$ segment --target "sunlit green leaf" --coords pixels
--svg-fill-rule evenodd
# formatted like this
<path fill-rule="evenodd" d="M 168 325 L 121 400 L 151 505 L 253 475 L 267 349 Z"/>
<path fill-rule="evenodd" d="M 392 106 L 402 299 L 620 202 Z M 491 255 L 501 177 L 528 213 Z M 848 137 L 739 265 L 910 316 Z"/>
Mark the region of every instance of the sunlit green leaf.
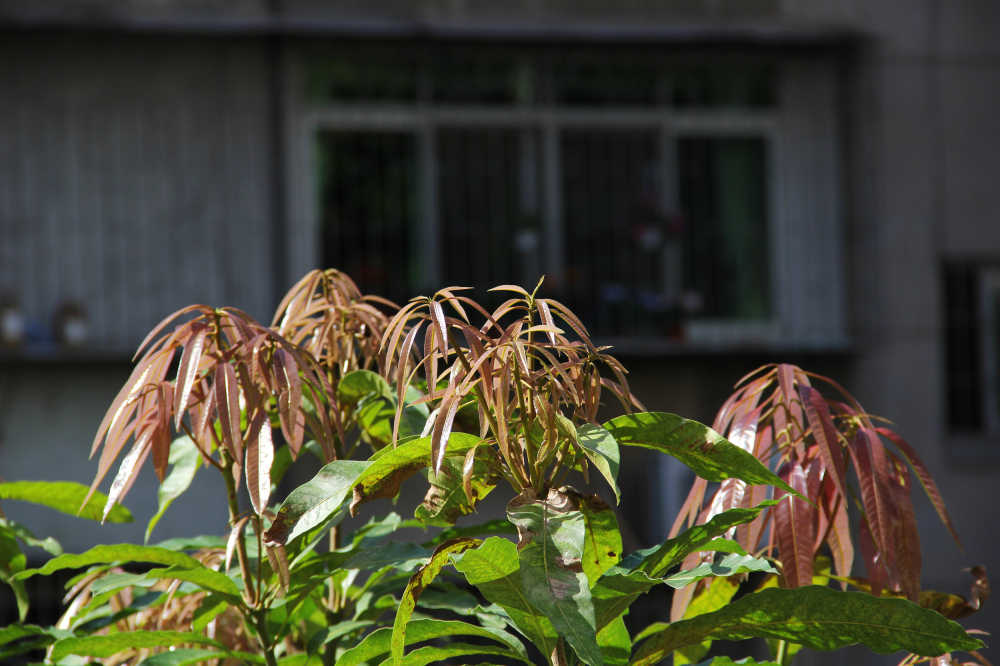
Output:
<path fill-rule="evenodd" d="M 702 550 L 711 550 L 709 546 L 715 538 L 737 525 L 748 523 L 763 511 L 777 503 L 773 500 L 768 500 L 755 507 L 730 509 L 717 515 L 706 523 L 693 526 L 672 539 L 667 540 L 663 544 L 629 554 L 621 563 L 621 567 L 628 570 L 641 570 L 653 577 L 661 576 L 674 566 L 678 564 L 690 553 Z"/>
<path fill-rule="evenodd" d="M 57 482 L 41 481 L 16 481 L 18 482 L 0 483 L 0 499 L 21 500 L 42 505 L 67 514 L 98 521 L 102 520 L 103 510 L 108 497 L 96 490 L 81 510 L 81 506 L 89 491 L 89 487 L 73 482 L 61 481 Z M 116 523 L 129 522 L 133 520 L 131 513 L 123 506 L 115 504 L 105 520 Z"/>
<path fill-rule="evenodd" d="M 660 623 L 653 626 L 634 656 L 633 663 L 639 665 L 659 663 L 671 651 L 706 639 L 739 640 L 756 637 L 783 639 L 821 650 L 830 650 L 859 643 L 878 653 L 884 654 L 903 650 L 924 656 L 934 656 L 957 650 L 974 650 L 983 646 L 982 642 L 968 635 L 962 627 L 938 614 L 903 599 L 879 598 L 860 592 L 843 592 L 817 586 L 808 586 L 795 589 L 773 588 L 745 596 L 716 611 L 671 624 Z"/>
<path fill-rule="evenodd" d="M 630 634 L 624 620 L 624 615 L 621 615 L 600 630 L 597 635 L 597 642 L 601 650 L 605 666 L 625 666 L 628 662 L 631 653 L 632 641 Z"/>
<path fill-rule="evenodd" d="M 616 502 L 620 503 L 620 491 L 617 484 L 617 480 L 620 463 L 620 453 L 618 443 L 608 430 L 600 426 L 586 423 L 577 427 L 577 441 L 586 456 L 608 483 L 614 493 Z"/>
<path fill-rule="evenodd" d="M 402 663 L 406 641 L 407 625 L 415 609 L 417 601 L 423 592 L 450 561 L 452 555 L 457 554 L 478 546 L 482 542 L 477 539 L 465 538 L 443 543 L 433 553 L 428 563 L 415 573 L 408 583 L 400 601 L 394 620 L 390 642 L 392 662 L 397 666 Z"/>
<path fill-rule="evenodd" d="M 622 551 L 622 540 L 615 512 L 596 495 L 580 498 L 580 509 L 585 519 L 585 542 L 582 560 L 582 566 L 591 587 L 595 585 L 601 576 L 621 559 Z"/>
<path fill-rule="evenodd" d="M 439 474 L 430 469 L 428 476 L 430 487 L 421 505 L 416 508 L 414 516 L 423 522 L 442 520 L 450 524 L 463 515 L 467 515 L 475 511 L 475 504 L 470 504 L 463 486 L 463 473 L 464 457 L 456 456 L 447 456 L 444 461 Z M 488 479 L 485 461 L 477 460 L 470 483 L 471 493 L 477 502 L 490 493 L 496 484 Z"/>
<path fill-rule="evenodd" d="M 501 537 L 490 537 L 478 548 L 467 551 L 453 558 L 454 566 L 462 573 L 470 584 L 474 585 L 487 600 L 499 607 L 508 615 L 516 628 L 523 634 L 544 654 L 551 654 L 559 637 L 550 621 L 530 603 L 523 587 L 517 549 L 514 543 Z"/>
<path fill-rule="evenodd" d="M 518 529 L 520 541 L 518 556 L 523 589 L 532 606 L 545 615 L 582 661 L 592 666 L 603 661 L 596 639 L 594 608 L 588 581 L 581 567 L 586 533 L 586 522 L 571 496 L 553 490 L 545 500 L 520 496 L 509 503 L 507 510 L 508 518 Z"/>
<path fill-rule="evenodd" d="M 37 574 L 48 575 L 58 570 L 79 568 L 96 564 L 106 564 L 136 562 L 144 562 L 184 568 L 205 568 L 202 563 L 186 554 L 155 546 L 142 546 L 131 544 L 116 544 L 114 545 L 100 545 L 80 554 L 66 554 L 53 558 L 39 568 L 26 570 L 17 575 L 18 579 L 28 578 Z"/>
<path fill-rule="evenodd" d="M 363 472 L 370 467 L 371 461 L 336 460 L 327 464 L 310 480 L 294 489 L 281 504 L 271 526 L 264 535 L 268 541 L 284 544 L 293 540 L 298 536 L 323 523 L 340 507 Z"/>
<path fill-rule="evenodd" d="M 709 481 L 722 481 L 728 478 L 737 478 L 753 485 L 773 485 L 793 494 L 798 494 L 781 479 L 770 471 L 752 455 L 729 441 L 704 424 L 665 412 L 645 412 L 622 415 L 603 425 L 621 445 L 638 446 L 660 451 L 676 458 L 689 467 L 699 476 Z"/>
<path fill-rule="evenodd" d="M 370 466 L 358 477 L 354 487 L 354 497 L 351 503 L 352 512 L 362 503 L 371 499 L 396 496 L 402 483 L 418 471 L 430 465 L 431 451 L 431 437 L 423 437 L 405 443 L 393 448 L 387 447 L 379 451 L 372 457 Z M 450 435 L 447 444 L 448 454 L 463 454 L 483 441 L 481 438 L 464 433 L 455 432 Z"/>
<path fill-rule="evenodd" d="M 725 577 L 745 573 L 757 572 L 778 573 L 768 560 L 737 553 L 725 555 L 718 563 L 710 562 L 703 563 L 691 569 L 682 571 L 662 579 L 664 583 L 676 589 L 681 588 L 708 577 Z"/>
<path fill-rule="evenodd" d="M 361 399 L 369 395 L 383 396 L 389 398 L 394 397 L 394 391 L 385 379 L 377 373 L 367 370 L 360 369 L 345 374 L 340 380 L 337 387 L 337 397 L 339 402 L 351 405 L 358 403 Z"/>
<path fill-rule="evenodd" d="M 528 663 L 523 657 L 519 657 L 516 644 L 512 644 L 512 639 L 509 635 L 462 621 L 427 619 L 412 620 L 407 627 L 406 640 L 407 645 L 445 636 L 473 636 L 490 639 L 498 642 L 507 647 L 505 655 L 511 658 L 519 658 Z M 337 661 L 337 666 L 354 666 L 372 661 L 389 653 L 392 629 L 388 627 L 384 627 L 368 635 L 357 645 L 344 653 Z"/>
<path fill-rule="evenodd" d="M 170 446 L 168 463 L 171 467 L 171 471 L 159 486 L 158 493 L 158 511 L 150 520 L 147 526 L 144 539 L 147 543 L 154 528 L 174 500 L 186 491 L 192 482 L 199 466 L 200 458 L 200 451 L 189 437 L 185 436 L 173 441 Z"/>
<path fill-rule="evenodd" d="M 57 661 L 69 655 L 78 655 L 102 658 L 112 656 L 124 650 L 183 645 L 187 644 L 221 646 L 218 642 L 199 633 L 172 631 L 137 631 L 79 637 L 71 637 L 56 641 L 52 649 L 52 660 Z"/>

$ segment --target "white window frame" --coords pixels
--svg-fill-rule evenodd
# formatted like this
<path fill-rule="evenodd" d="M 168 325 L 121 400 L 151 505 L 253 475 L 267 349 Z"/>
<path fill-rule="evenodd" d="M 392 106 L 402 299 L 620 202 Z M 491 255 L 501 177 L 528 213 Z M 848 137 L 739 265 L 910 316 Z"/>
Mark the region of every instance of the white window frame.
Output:
<path fill-rule="evenodd" d="M 658 129 L 664 165 L 675 156 L 675 141 L 686 136 L 748 136 L 764 138 L 767 146 L 767 211 L 771 313 L 768 319 L 749 321 L 697 318 L 687 322 L 687 344 L 724 350 L 739 346 L 831 350 L 847 347 L 836 123 L 836 78 L 833 63 L 789 62 L 778 67 L 779 95 L 776 107 L 764 109 L 587 108 L 542 106 L 458 106 L 421 104 L 309 103 L 303 97 L 302 75 L 307 62 L 302 57 L 290 59 L 286 112 L 290 178 L 288 282 L 320 262 L 319 219 L 316 173 L 316 137 L 323 130 L 372 130 L 413 132 L 417 138 L 422 211 L 418 238 L 429 239 L 417 252 L 427 283 L 440 286 L 440 255 L 434 131 L 438 128 L 530 128 L 541 132 L 542 217 L 547 271 L 559 275 L 563 268 L 563 222 L 559 131 L 576 127 Z M 663 340 L 601 340 L 619 347 L 663 351 Z M 676 172 L 665 175 L 663 184 L 664 210 L 676 209 Z M 811 280 L 801 278 L 803 271 L 810 272 Z"/>

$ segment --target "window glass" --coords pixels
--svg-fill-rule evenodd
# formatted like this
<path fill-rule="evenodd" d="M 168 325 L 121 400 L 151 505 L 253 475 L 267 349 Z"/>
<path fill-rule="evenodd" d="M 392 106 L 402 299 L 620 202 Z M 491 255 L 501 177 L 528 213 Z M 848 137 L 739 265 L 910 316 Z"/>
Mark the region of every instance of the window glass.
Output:
<path fill-rule="evenodd" d="M 392 49 L 364 49 L 360 54 L 345 51 L 325 52 L 312 58 L 306 70 L 306 98 L 313 102 L 415 102 L 418 97 L 418 61 L 411 53 L 400 51 L 396 54 Z"/>
<path fill-rule="evenodd" d="M 945 267 L 943 301 L 945 309 L 945 356 L 947 387 L 946 405 L 949 428 L 958 431 L 977 431 L 983 428 L 982 407 L 982 371 L 980 347 L 980 310 L 978 267 L 966 264 L 953 264 Z"/>
<path fill-rule="evenodd" d="M 678 141 L 678 162 L 679 191 L 684 226 L 684 281 L 693 315 L 712 318 L 761 319 L 770 315 L 769 258 L 766 206 L 766 146 L 763 138 L 733 138 L 687 137 Z"/>
<path fill-rule="evenodd" d="M 317 142 L 319 177 L 319 202 L 323 265 L 341 269 L 353 277 L 363 291 L 405 302 L 412 294 L 410 290 L 417 270 L 414 241 L 419 217 L 416 170 L 416 138 L 412 134 L 399 132 L 350 131 L 322 131 Z"/>

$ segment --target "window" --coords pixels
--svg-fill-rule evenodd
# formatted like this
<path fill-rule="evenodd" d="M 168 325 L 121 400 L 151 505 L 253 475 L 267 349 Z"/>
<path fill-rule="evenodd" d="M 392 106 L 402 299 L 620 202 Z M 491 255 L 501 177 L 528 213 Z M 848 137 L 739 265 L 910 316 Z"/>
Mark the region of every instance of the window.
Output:
<path fill-rule="evenodd" d="M 966 263 L 946 265 L 944 295 L 946 325 L 945 330 L 945 352 L 947 387 L 947 414 L 949 427 L 956 432 L 1000 434 L 1000 267 Z"/>
<path fill-rule="evenodd" d="M 603 49 L 364 43 L 346 50 L 308 49 L 300 54 L 293 151 L 303 169 L 307 208 L 299 212 L 304 239 L 318 238 L 318 248 L 302 240 L 292 265 L 333 265 L 352 273 L 363 289 L 399 300 L 451 283 L 484 287 L 506 281 L 530 285 L 545 273 L 547 291 L 577 309 L 602 341 L 673 341 L 708 345 L 763 344 L 830 347 L 844 344 L 837 195 L 832 70 L 816 71 L 753 55 L 710 59 L 622 47 Z"/>

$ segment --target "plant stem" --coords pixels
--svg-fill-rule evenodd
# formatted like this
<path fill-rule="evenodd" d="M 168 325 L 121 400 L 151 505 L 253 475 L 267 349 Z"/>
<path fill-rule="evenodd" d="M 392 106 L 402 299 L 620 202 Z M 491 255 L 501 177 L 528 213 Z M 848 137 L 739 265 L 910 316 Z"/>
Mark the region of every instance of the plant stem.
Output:
<path fill-rule="evenodd" d="M 777 642 L 776 661 L 780 666 L 786 666 L 789 660 L 788 649 L 788 641 L 782 639 Z"/>
<path fill-rule="evenodd" d="M 254 618 L 258 635 L 258 639 L 261 644 L 263 654 L 267 666 L 277 666 L 278 663 L 273 651 L 273 646 L 268 644 L 270 642 L 264 639 L 268 634 L 266 623 L 266 610 L 262 609 L 254 612 Z"/>

